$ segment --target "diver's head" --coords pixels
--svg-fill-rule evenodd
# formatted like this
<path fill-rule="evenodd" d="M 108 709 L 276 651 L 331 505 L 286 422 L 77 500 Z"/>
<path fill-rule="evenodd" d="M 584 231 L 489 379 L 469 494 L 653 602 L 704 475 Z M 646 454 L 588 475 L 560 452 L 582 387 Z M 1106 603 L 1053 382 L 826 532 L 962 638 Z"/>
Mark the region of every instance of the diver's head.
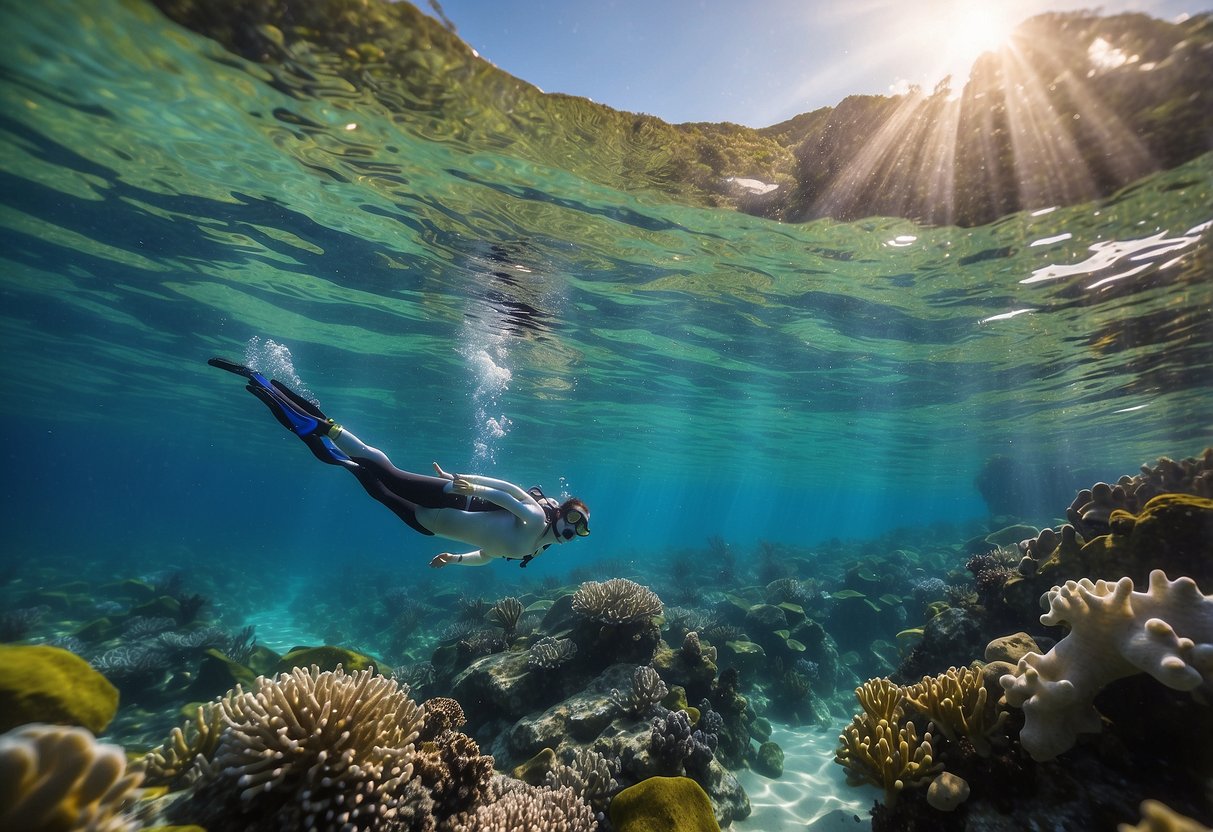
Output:
<path fill-rule="evenodd" d="M 590 513 L 587 506 L 580 500 L 576 498 L 570 498 L 560 505 L 554 527 L 557 537 L 564 541 L 570 540 L 577 536 L 583 537 L 590 535 L 589 522 Z"/>

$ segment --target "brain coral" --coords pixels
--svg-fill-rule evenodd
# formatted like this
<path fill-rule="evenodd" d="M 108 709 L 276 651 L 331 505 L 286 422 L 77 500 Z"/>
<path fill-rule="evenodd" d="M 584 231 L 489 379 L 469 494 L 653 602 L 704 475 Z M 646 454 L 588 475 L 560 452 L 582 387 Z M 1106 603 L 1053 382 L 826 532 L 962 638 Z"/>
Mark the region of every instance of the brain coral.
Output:
<path fill-rule="evenodd" d="M 141 772 L 127 772 L 125 755 L 120 747 L 96 743 L 91 733 L 81 728 L 36 724 L 26 725 L 0 736 L 0 830 L 87 830 L 91 832 L 121 832 L 135 828 L 131 819 L 121 814 L 142 779 Z"/>
<path fill-rule="evenodd" d="M 614 578 L 603 582 L 589 581 L 582 584 L 573 596 L 572 607 L 574 611 L 585 617 L 605 624 L 617 626 L 646 620 L 662 613 L 663 606 L 659 597 L 648 588 L 630 580 L 622 578 Z"/>
<path fill-rule="evenodd" d="M 1102 687 L 1119 678 L 1145 672 L 1171 688 L 1207 695 L 1213 693 L 1213 595 L 1203 595 L 1189 577 L 1170 581 L 1160 569 L 1150 572 L 1148 591 L 1136 593 L 1130 577 L 1115 582 L 1083 580 L 1053 587 L 1047 594 L 1050 610 L 1039 619 L 1046 625 L 1070 624 L 1071 632 L 1043 656 L 1032 651 L 1020 659 L 1015 673 L 999 678 L 1009 704 L 1024 708 L 1025 725 L 1020 734 L 1022 746 L 1038 761 L 1050 760 L 1072 747 L 1079 732 L 1098 732 L 1102 724 L 1092 702 Z"/>

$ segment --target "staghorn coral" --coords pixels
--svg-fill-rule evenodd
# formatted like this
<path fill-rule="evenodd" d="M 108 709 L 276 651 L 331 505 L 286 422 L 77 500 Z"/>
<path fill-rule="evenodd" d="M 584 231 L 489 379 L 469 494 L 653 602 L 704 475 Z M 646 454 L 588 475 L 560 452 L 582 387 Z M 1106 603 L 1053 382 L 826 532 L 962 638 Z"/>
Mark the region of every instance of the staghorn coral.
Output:
<path fill-rule="evenodd" d="M 510 638 L 516 632 L 519 620 L 523 611 L 523 606 L 517 598 L 510 596 L 497 601 L 489 610 L 489 617 L 497 626 L 501 627 L 506 637 Z"/>
<path fill-rule="evenodd" d="M 230 696 L 218 703 L 225 723 L 212 762 L 212 774 L 203 778 L 192 802 L 219 816 L 202 818 L 209 829 L 231 828 L 379 830 L 396 826 L 406 785 L 413 775 L 414 745 L 425 715 L 395 680 L 379 676 L 369 669 L 347 675 L 342 668 L 322 672 L 314 664 L 308 671 L 298 667 L 273 679 L 259 676 L 250 692 L 238 686 Z"/>
<path fill-rule="evenodd" d="M 1072 747 L 1080 732 L 1098 733 L 1102 724 L 1092 702 L 1097 693 L 1111 681 L 1144 672 L 1173 689 L 1196 692 L 1207 697 L 1213 692 L 1213 595 L 1203 595 L 1190 577 L 1169 581 L 1161 569 L 1150 572 L 1148 591 L 1136 593 L 1130 577 L 1115 582 L 1082 580 L 1054 587 L 1046 595 L 1050 610 L 1039 618 L 1048 627 L 1067 622 L 1072 630 L 1044 656 L 1032 651 L 1020 659 L 1015 672 L 999 678 L 1009 704 L 1024 709 L 1026 723 L 1020 734 L 1022 746 L 1038 761 L 1050 760 Z"/>
<path fill-rule="evenodd" d="M 133 798 L 143 775 L 136 769 L 128 770 L 124 753 L 120 747 L 97 743 L 90 732 L 82 728 L 31 723 L 0 735 L 0 830 L 82 830 L 89 832 L 124 832 L 138 828 L 122 811 Z"/>
<path fill-rule="evenodd" d="M 649 666 L 639 666 L 634 670 L 631 689 L 625 695 L 615 688 L 611 690 L 610 697 L 613 704 L 623 713 L 632 716 L 641 716 L 667 696 L 668 689 L 655 669 Z"/>
<path fill-rule="evenodd" d="M 544 832 L 595 832 L 597 823 L 592 809 L 569 786 L 555 789 L 544 787 L 536 788 L 524 784 L 507 792 L 491 803 L 482 805 L 451 824 L 452 832 L 529 832 L 540 829 Z"/>
<path fill-rule="evenodd" d="M 532 644 L 528 651 L 528 666 L 533 669 L 541 669 L 550 670 L 558 668 L 570 660 L 577 653 L 577 645 L 569 638 L 556 638 L 547 636 Z"/>
<path fill-rule="evenodd" d="M 1008 715 L 999 708 L 996 702 L 990 702 L 982 673 L 971 668 L 953 668 L 935 677 L 923 677 L 920 683 L 902 689 L 904 700 L 929 718 L 948 740 L 955 741 L 962 736 L 967 737 L 979 755 L 988 756 L 991 750 L 990 738 L 1000 730 Z"/>
<path fill-rule="evenodd" d="M 217 775 L 210 764 L 218 745 L 219 737 L 224 727 L 223 710 L 217 703 L 207 703 L 197 708 L 191 720 L 173 729 L 168 740 L 145 755 L 141 761 L 145 776 L 145 784 L 149 786 L 166 786 L 173 789 L 192 784 L 201 778 Z"/>
<path fill-rule="evenodd" d="M 854 716 L 852 722 L 839 737 L 840 744 L 834 760 L 845 768 L 847 782 L 851 785 L 873 784 L 884 789 L 885 806 L 894 807 L 900 794 L 905 788 L 925 785 L 942 767 L 933 761 L 932 735 L 927 731 L 920 740 L 913 722 L 899 725 L 886 719 L 876 719 L 866 712 Z"/>
<path fill-rule="evenodd" d="M 617 626 L 645 621 L 661 614 L 664 607 L 659 597 L 648 588 L 625 578 L 614 578 L 603 582 L 589 581 L 582 584 L 574 594 L 572 601 L 573 610 L 584 617 L 606 625 Z"/>

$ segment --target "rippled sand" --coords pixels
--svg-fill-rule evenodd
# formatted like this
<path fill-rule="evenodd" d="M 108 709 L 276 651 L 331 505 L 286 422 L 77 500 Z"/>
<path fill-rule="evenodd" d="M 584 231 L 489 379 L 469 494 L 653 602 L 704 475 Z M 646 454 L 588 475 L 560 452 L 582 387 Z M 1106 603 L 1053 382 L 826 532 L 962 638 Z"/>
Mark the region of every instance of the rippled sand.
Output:
<path fill-rule="evenodd" d="M 874 787 L 851 787 L 846 784 L 844 770 L 833 761 L 838 731 L 809 727 L 792 727 L 774 724 L 772 738 L 785 752 L 784 774 L 775 781 L 749 770 L 735 773 L 751 799 L 752 812 L 750 818 L 732 825 L 741 832 L 804 832 L 832 832 L 836 830 L 870 830 L 869 808 L 880 796 L 880 790 Z"/>

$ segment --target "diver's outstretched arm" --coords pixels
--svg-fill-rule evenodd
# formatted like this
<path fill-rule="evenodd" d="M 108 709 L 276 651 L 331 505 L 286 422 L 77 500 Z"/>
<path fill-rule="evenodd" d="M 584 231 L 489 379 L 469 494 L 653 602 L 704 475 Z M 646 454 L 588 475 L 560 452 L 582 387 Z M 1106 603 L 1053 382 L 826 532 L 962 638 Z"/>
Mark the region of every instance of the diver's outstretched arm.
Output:
<path fill-rule="evenodd" d="M 442 553 L 434 557 L 429 564 L 433 568 L 441 568 L 453 564 L 468 566 L 483 566 L 495 559 L 484 555 L 479 549 L 475 551 L 463 554 Z"/>

